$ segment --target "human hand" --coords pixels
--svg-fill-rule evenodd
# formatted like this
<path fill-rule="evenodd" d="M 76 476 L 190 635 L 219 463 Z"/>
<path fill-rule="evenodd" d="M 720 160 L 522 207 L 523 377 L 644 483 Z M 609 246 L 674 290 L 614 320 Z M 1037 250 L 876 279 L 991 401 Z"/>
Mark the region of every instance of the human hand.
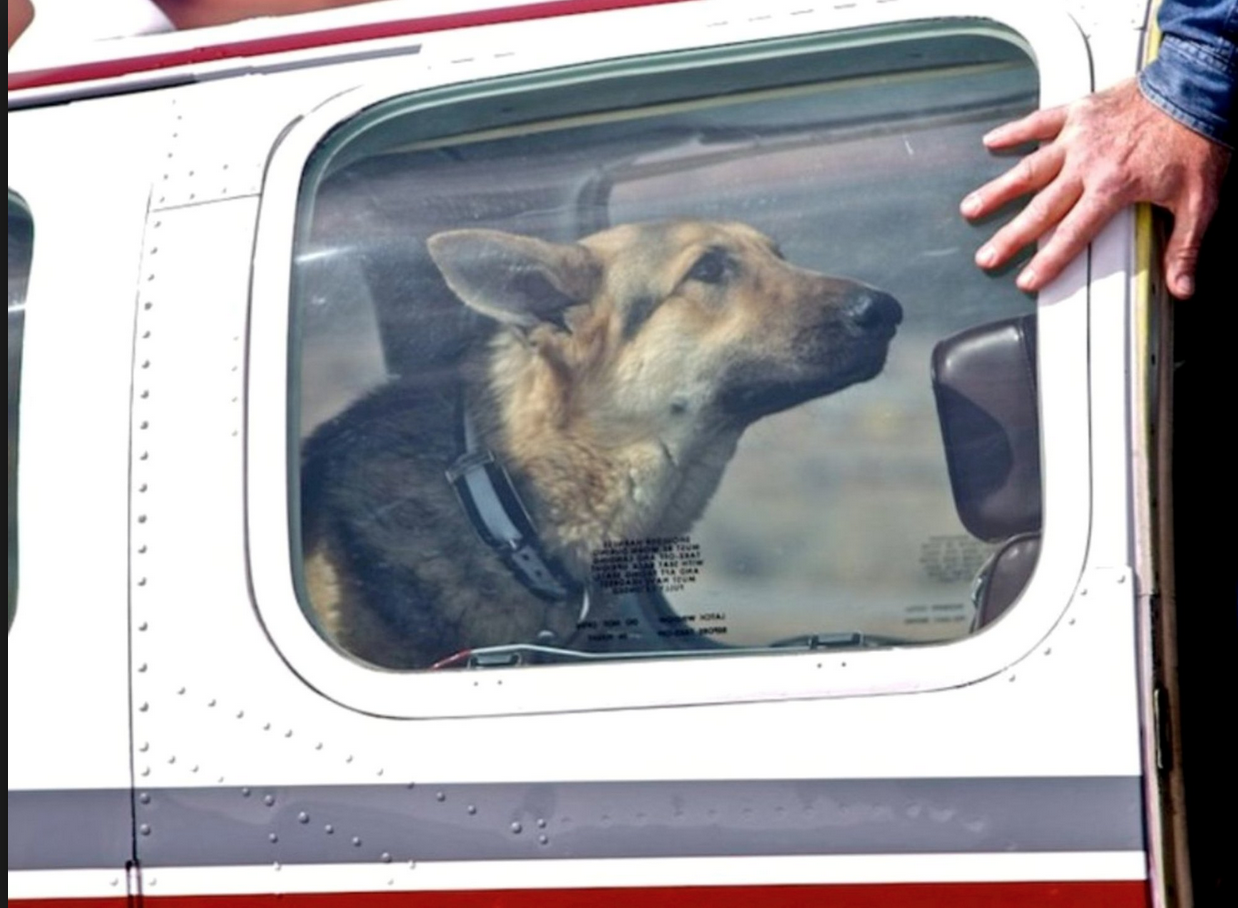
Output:
<path fill-rule="evenodd" d="M 29 0 L 8 0 L 8 46 L 11 50 L 14 43 L 32 21 L 35 12 Z"/>
<path fill-rule="evenodd" d="M 1049 233 L 1042 247 L 1021 271 L 1016 282 L 1023 291 L 1038 291 L 1056 277 L 1091 241 L 1118 211 L 1131 203 L 1150 202 L 1170 211 L 1174 217 L 1173 230 L 1164 254 L 1164 268 L 1171 294 L 1185 299 L 1194 293 L 1194 272 L 1202 237 L 1217 207 L 1220 186 L 1230 157 L 1230 150 L 1186 128 L 1142 96 L 1134 78 L 1109 89 L 1059 107 L 1043 110 L 990 131 L 983 140 L 988 149 L 998 150 L 1037 140 L 1046 143 L 999 177 L 967 196 L 959 208 L 968 219 L 982 218 L 1020 195 L 1035 193 L 1025 208 L 975 254 L 976 263 L 987 270 L 1003 265 L 1023 247 Z"/>

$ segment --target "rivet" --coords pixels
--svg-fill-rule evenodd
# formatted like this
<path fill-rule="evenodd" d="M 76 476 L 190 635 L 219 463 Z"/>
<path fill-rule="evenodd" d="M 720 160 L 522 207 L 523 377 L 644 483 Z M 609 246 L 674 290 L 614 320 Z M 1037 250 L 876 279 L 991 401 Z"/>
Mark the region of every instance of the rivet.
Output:
<path fill-rule="evenodd" d="M 143 305 L 145 310 L 149 310 L 153 308 L 153 301 L 146 301 Z"/>
<path fill-rule="evenodd" d="M 361 837 L 357 836 L 353 836 L 351 840 L 354 847 L 360 847 L 362 843 Z"/>
<path fill-rule="evenodd" d="M 376 771 L 376 775 L 380 777 L 384 775 L 384 768 L 380 768 Z"/>
<path fill-rule="evenodd" d="M 148 742 L 143 742 L 139 747 L 140 752 L 147 752 L 150 746 Z"/>
<path fill-rule="evenodd" d="M 538 828 L 544 829 L 547 826 L 545 818 L 539 818 L 536 823 Z"/>
<path fill-rule="evenodd" d="M 144 461 L 149 459 L 149 451 L 144 451 L 139 454 L 139 460 Z"/>
<path fill-rule="evenodd" d="M 323 742 L 317 742 L 314 749 L 319 751 L 323 749 Z"/>
<path fill-rule="evenodd" d="M 214 708 L 217 704 L 216 699 L 212 698 L 207 703 L 208 708 Z"/>
<path fill-rule="evenodd" d="M 149 369 L 151 365 L 151 360 L 144 360 L 141 364 L 141 369 Z"/>
<path fill-rule="evenodd" d="M 141 770 L 141 774 L 144 778 L 148 776 L 152 773 L 150 767 L 145 767 Z"/>
<path fill-rule="evenodd" d="M 144 390 L 140 392 L 140 397 L 143 399 L 149 399 L 150 394 L 149 390 Z"/>
<path fill-rule="evenodd" d="M 1046 647 L 1044 651 L 1043 650 L 1043 655 L 1048 656 L 1050 655 L 1052 651 L 1052 647 Z"/>
<path fill-rule="evenodd" d="M 139 709 L 141 712 L 145 712 L 149 710 L 149 703 L 144 702 L 140 705 Z"/>
<path fill-rule="evenodd" d="M 1080 596 L 1084 596 L 1088 594 L 1088 590 L 1085 588 L 1086 589 L 1081 589 L 1079 594 Z"/>
<path fill-rule="evenodd" d="M 1124 575 L 1119 575 L 1117 582 L 1120 584 L 1124 584 L 1126 581 L 1126 576 Z"/>
<path fill-rule="evenodd" d="M 466 809 L 468 814 L 472 815 L 476 814 L 477 809 L 475 805 L 469 804 Z"/>
<path fill-rule="evenodd" d="M 268 836 L 269 841 L 272 843 L 278 843 L 278 835 L 275 833 L 270 833 Z"/>
<path fill-rule="evenodd" d="M 147 836 L 151 834 L 151 828 L 150 824 L 142 823 L 139 828 L 141 835 Z"/>
<path fill-rule="evenodd" d="M 269 722 L 265 722 L 262 727 L 264 731 L 269 731 L 271 728 L 271 723 Z"/>
<path fill-rule="evenodd" d="M 158 881 L 156 877 L 151 877 L 148 881 L 148 885 L 152 886 L 152 887 L 156 885 Z"/>
<path fill-rule="evenodd" d="M 145 554 L 148 550 L 148 546 L 145 544 L 141 544 L 143 545 L 138 546 L 137 551 L 140 554 Z"/>
<path fill-rule="evenodd" d="M 242 719 L 243 718 L 245 714 L 244 710 L 239 710 L 236 714 L 236 718 L 238 719 Z"/>
<path fill-rule="evenodd" d="M 273 862 L 273 868 L 276 872 L 281 870 L 281 866 L 280 862 L 276 861 L 277 862 Z"/>
<path fill-rule="evenodd" d="M 139 796 L 139 801 L 143 804 L 149 804 L 151 801 L 151 795 L 147 792 L 142 792 Z"/>
<path fill-rule="evenodd" d="M 183 695 L 185 694 L 187 689 L 186 688 L 182 686 L 177 690 L 177 694 L 179 695 Z"/>
<path fill-rule="evenodd" d="M 263 801 L 266 806 L 270 807 L 274 805 L 276 800 L 274 795 L 268 794 L 264 796 Z"/>
<path fill-rule="evenodd" d="M 323 827 L 326 834 L 330 835 L 334 833 L 334 828 L 332 824 L 327 824 Z"/>
<path fill-rule="evenodd" d="M 140 664 L 136 670 L 140 673 L 145 673 L 148 669 L 148 665 L 145 663 Z"/>
<path fill-rule="evenodd" d="M 347 764 L 351 764 L 355 758 L 351 754 L 346 756 L 345 761 Z"/>
<path fill-rule="evenodd" d="M 1008 682 L 1014 682 L 1016 679 L 1016 675 L 1012 674 L 1007 677 Z"/>
<path fill-rule="evenodd" d="M 149 626 L 147 622 L 144 621 L 138 624 L 138 629 L 140 632 L 144 632 L 148 630 L 148 626 Z"/>
<path fill-rule="evenodd" d="M 242 796 L 248 798 L 251 794 L 251 789 L 248 787 L 242 787 L 241 792 Z"/>
<path fill-rule="evenodd" d="M 114 877 L 109 881 L 111 886 L 115 887 L 119 885 L 119 879 Z"/>
<path fill-rule="evenodd" d="M 143 587 L 147 585 L 147 578 L 141 577 L 137 580 L 137 584 L 139 587 Z"/>
<path fill-rule="evenodd" d="M 195 764 L 191 769 L 192 774 L 193 773 L 198 773 L 200 769 L 199 765 Z"/>
<path fill-rule="evenodd" d="M 143 332 L 142 337 L 144 339 L 149 339 L 151 336 L 151 330 L 147 330 Z"/>
<path fill-rule="evenodd" d="M 437 801 L 441 802 L 445 801 L 446 797 L 445 793 L 442 791 L 438 791 L 435 796 Z"/>
<path fill-rule="evenodd" d="M 145 493 L 148 489 L 148 485 L 145 483 L 143 483 L 138 486 L 138 491 L 141 493 Z"/>
<path fill-rule="evenodd" d="M 538 840 L 539 844 L 544 845 L 548 845 L 548 837 L 544 834 L 538 835 Z"/>
<path fill-rule="evenodd" d="M 384 863 L 389 863 L 393 860 L 391 854 L 387 852 L 383 852 L 380 857 L 380 860 Z"/>
<path fill-rule="evenodd" d="M 284 737 L 287 738 L 291 738 L 293 734 L 293 729 L 289 729 L 285 732 Z"/>
<path fill-rule="evenodd" d="M 137 518 L 138 523 L 143 524 L 147 522 L 147 515 L 143 514 L 139 514 Z"/>
<path fill-rule="evenodd" d="M 520 822 L 512 822 L 510 825 L 510 829 L 513 834 L 517 834 L 521 833 L 523 828 Z"/>
<path fill-rule="evenodd" d="M 308 812 L 302 811 L 298 813 L 297 819 L 299 823 L 305 824 L 309 822 L 309 817 Z"/>
<path fill-rule="evenodd" d="M 170 755 L 167 761 L 169 765 L 174 764 L 176 763 L 176 759 L 175 754 L 171 756 Z"/>

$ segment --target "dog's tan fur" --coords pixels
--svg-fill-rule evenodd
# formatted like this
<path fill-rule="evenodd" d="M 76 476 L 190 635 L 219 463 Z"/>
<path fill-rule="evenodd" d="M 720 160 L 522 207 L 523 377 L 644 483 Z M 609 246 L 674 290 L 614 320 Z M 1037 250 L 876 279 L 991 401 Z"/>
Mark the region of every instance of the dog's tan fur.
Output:
<path fill-rule="evenodd" d="M 757 418 L 877 375 L 900 315 L 896 302 L 860 284 L 800 269 L 785 262 L 770 239 L 744 224 L 684 221 L 663 224 L 618 226 L 568 246 L 492 231 L 452 231 L 431 237 L 428 248 L 450 287 L 463 302 L 501 325 L 461 366 L 461 391 L 486 443 L 505 465 L 526 503 L 546 551 L 586 586 L 591 557 L 606 541 L 681 536 L 701 517 L 746 426 Z M 545 606 L 500 573 L 478 577 L 479 564 L 459 554 L 467 527 L 449 526 L 446 481 L 408 463 L 374 457 L 363 463 L 366 475 L 392 470 L 390 488 L 408 489 L 421 505 L 434 499 L 435 526 L 410 531 L 418 552 L 387 536 L 371 556 L 407 562 L 411 607 L 440 617 L 446 639 L 414 639 L 388 621 L 376 621 L 358 563 L 346 563 L 337 518 L 329 513 L 306 514 L 307 584 L 322 625 L 360 658 L 386 665 L 420 666 L 466 646 L 530 641 L 539 631 L 569 645 L 576 634 L 570 608 Z M 315 478 L 320 482 L 348 482 L 343 474 Z"/>

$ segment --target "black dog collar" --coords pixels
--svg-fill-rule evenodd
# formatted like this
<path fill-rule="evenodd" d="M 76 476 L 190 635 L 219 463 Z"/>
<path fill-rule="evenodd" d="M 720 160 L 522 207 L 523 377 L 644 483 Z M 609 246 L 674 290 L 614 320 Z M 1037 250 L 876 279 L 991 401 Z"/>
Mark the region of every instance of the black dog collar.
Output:
<path fill-rule="evenodd" d="M 564 601 L 583 595 L 584 587 L 573 579 L 555 560 L 545 553 L 531 519 L 506 470 L 490 450 L 481 444 L 473 422 L 466 411 L 463 417 L 464 452 L 451 465 L 446 472 L 475 530 L 484 543 L 494 550 L 523 585 L 540 598 L 550 601 Z"/>

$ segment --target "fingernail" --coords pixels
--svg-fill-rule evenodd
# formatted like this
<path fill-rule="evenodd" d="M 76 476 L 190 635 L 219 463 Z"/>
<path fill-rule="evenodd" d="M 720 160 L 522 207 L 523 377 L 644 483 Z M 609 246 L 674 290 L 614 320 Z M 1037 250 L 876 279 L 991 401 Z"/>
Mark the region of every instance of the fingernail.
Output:
<path fill-rule="evenodd" d="M 1182 298 L 1190 297 L 1194 291 L 1194 283 L 1193 278 L 1189 275 L 1181 275 L 1175 283 L 1178 291 L 1178 295 Z"/>
<path fill-rule="evenodd" d="M 1037 276 L 1036 272 L 1030 268 L 1026 268 L 1021 272 L 1016 281 L 1017 286 L 1022 290 L 1026 291 L 1030 291 L 1034 289 L 1036 284 Z"/>
<path fill-rule="evenodd" d="M 976 263 L 982 267 L 988 267 L 992 265 L 996 258 L 996 250 L 991 246 L 986 245 L 980 249 L 976 255 Z"/>
<path fill-rule="evenodd" d="M 980 209 L 981 203 L 981 197 L 977 194 L 971 194 L 964 199 L 961 206 L 962 210 L 965 215 L 973 215 Z"/>

